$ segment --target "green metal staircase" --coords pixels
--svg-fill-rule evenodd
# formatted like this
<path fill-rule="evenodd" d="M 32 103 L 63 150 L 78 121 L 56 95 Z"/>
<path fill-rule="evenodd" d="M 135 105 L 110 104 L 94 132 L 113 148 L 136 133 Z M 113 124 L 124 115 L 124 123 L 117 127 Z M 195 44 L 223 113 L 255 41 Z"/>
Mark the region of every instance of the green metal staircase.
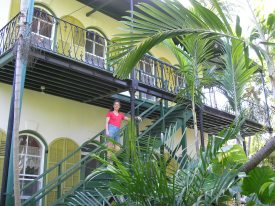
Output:
<path fill-rule="evenodd" d="M 104 199 L 101 194 L 102 189 L 106 192 L 106 188 L 101 188 L 107 184 L 101 184 L 110 180 L 111 176 L 99 176 L 91 181 L 86 181 L 85 178 L 84 170 L 91 158 L 90 153 L 99 153 L 100 151 L 95 142 L 105 133 L 105 129 L 96 135 L 62 160 L 39 176 L 33 181 L 22 188 L 21 193 L 23 194 L 43 181 L 43 187 L 39 189 L 21 204 L 24 206 L 31 205 L 37 205 L 38 202 L 42 202 L 45 205 L 86 205 L 80 201 L 82 200 L 86 200 L 90 197 L 91 205 L 102 205 L 103 203 L 110 206 L 109 200 Z M 138 138 L 147 138 L 150 136 L 161 137 L 161 133 L 164 133 L 166 129 L 172 126 L 176 127 L 176 130 L 187 122 L 190 117 L 190 112 L 186 112 L 181 106 L 176 106 L 169 108 L 164 108 L 162 104 L 156 103 L 140 114 L 143 119 L 149 116 L 155 111 L 160 110 L 161 115 L 159 119 L 155 120 L 143 131 L 141 131 Z M 67 192 L 62 187 L 68 180 L 81 176 L 78 183 L 73 185 Z M 65 163 L 72 160 L 75 156 L 82 152 L 86 154 L 76 163 L 69 167 L 65 167 Z M 143 102 L 136 106 L 137 109 L 145 102 Z M 119 202 L 119 199 L 113 201 Z"/>
<path fill-rule="evenodd" d="M 122 203 L 123 197 L 117 197 L 115 200 L 113 195 L 110 190 L 108 190 L 106 182 L 111 181 L 112 177 L 105 174 L 102 174 L 91 180 L 87 179 L 89 180 L 84 181 L 82 185 L 75 190 L 72 190 L 66 197 L 65 195 L 63 199 L 56 202 L 55 205 L 87 205 L 88 201 L 90 206 L 108 205 L 113 205 L 110 203 Z M 163 116 L 158 119 L 153 121 L 145 130 L 141 132 L 138 138 L 141 139 L 150 137 L 159 138 L 165 134 L 161 135 L 161 133 L 169 132 L 172 127 L 174 132 L 181 127 L 192 117 L 192 113 L 188 110 L 184 110 L 182 106 L 175 106 L 164 111 Z M 166 149 L 170 154 L 174 151 L 166 145 Z M 114 199 L 106 199 L 107 195 Z"/>

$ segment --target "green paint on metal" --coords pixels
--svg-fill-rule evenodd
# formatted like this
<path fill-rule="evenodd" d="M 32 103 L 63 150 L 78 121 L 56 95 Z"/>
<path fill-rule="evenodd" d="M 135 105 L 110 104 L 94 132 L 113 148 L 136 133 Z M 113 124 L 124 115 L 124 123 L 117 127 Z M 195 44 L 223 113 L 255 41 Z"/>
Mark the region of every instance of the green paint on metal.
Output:
<path fill-rule="evenodd" d="M 13 194 L 13 164 L 11 164 L 13 161 L 13 153 L 11 149 L 9 171 L 7 187 L 6 192 L 8 194 L 6 197 L 6 205 L 9 206 L 14 204 L 14 197 L 10 194 Z M 26 77 L 27 61 L 28 58 L 26 54 L 24 57 L 26 59 L 21 59 L 21 62 L 16 62 L 16 64 L 19 64 L 21 68 L 22 75 L 21 76 L 21 83 L 20 88 L 21 86 L 20 101 L 20 110 L 19 119 L 20 117 L 20 116 L 22 108 L 22 100 L 24 91 L 25 79 Z M 26 23 L 28 24 L 28 23 L 32 22 L 34 5 L 34 0 L 28 0 L 27 13 Z M 13 148 L 14 140 L 14 134 L 12 134 L 12 144 L 11 148 Z M 27 27 L 27 29 L 30 29 L 30 27 Z M 27 30 L 26 34 L 29 33 Z M 15 92 L 14 90 L 13 88 L 13 92 Z M 10 103 L 13 104 L 13 102 Z"/>
<path fill-rule="evenodd" d="M 0 69 L 6 69 L 2 67 L 7 64 L 9 62 L 14 58 L 14 53 L 11 51 L 9 51 L 9 52 L 3 55 L 3 57 L 1 54 L 0 63 Z"/>

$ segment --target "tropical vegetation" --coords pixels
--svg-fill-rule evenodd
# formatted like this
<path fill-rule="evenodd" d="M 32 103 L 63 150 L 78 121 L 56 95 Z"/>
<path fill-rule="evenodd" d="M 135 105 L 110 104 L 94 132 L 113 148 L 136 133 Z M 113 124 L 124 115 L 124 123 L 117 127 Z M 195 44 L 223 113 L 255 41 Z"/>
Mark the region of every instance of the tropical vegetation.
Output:
<path fill-rule="evenodd" d="M 188 96 L 191 100 L 193 117 L 197 117 L 195 108 L 203 97 L 201 91 L 203 87 L 217 86 L 223 91 L 236 115 L 236 121 L 229 130 L 224 130 L 218 136 L 223 144 L 218 143 L 216 137 L 211 137 L 205 152 L 198 150 L 198 143 L 196 147 L 198 156 L 182 165 L 180 164 L 178 169 L 168 181 L 163 168 L 167 163 L 162 161 L 166 158 L 160 158 L 158 153 L 156 157 L 151 157 L 141 164 L 126 163 L 127 167 L 121 162 L 115 162 L 110 172 L 117 178 L 125 178 L 122 174 L 118 175 L 117 172 L 132 176 L 136 167 L 143 171 L 149 168 L 149 174 L 154 176 L 151 182 L 146 178 L 148 184 L 154 188 L 149 188 L 141 179 L 135 184 L 126 178 L 129 182 L 122 186 L 134 193 L 130 194 L 124 189 L 116 185 L 116 191 L 123 191 L 120 195 L 126 195 L 131 203 L 138 205 L 164 205 L 164 201 L 169 205 L 223 205 L 229 199 L 236 198 L 236 204 L 240 203 L 239 198 L 240 194 L 247 196 L 246 201 L 248 205 L 271 205 L 274 200 L 274 171 L 270 168 L 256 166 L 275 150 L 275 136 L 271 138 L 252 158 L 248 159 L 239 145 L 228 148 L 223 146 L 230 139 L 238 139 L 240 144 L 243 140 L 239 128 L 242 117 L 241 111 L 242 100 L 246 97 L 245 93 L 252 78 L 258 72 L 265 72 L 265 65 L 267 66 L 274 95 L 274 63 L 272 54 L 274 43 L 274 15 L 269 15 L 268 19 L 259 23 L 248 1 L 249 6 L 253 14 L 256 27 L 249 39 L 243 37 L 238 15 L 233 28 L 230 24 L 232 20 L 228 19 L 228 15 L 222 4 L 216 0 L 210 0 L 212 10 L 194 0 L 190 0 L 193 9 L 186 9 L 178 0 L 153 1 L 157 9 L 147 3 L 142 3 L 137 6 L 137 11 L 132 12 L 134 17 L 125 17 L 126 32 L 119 35 L 112 44 L 114 48 L 110 53 L 109 63 L 116 66 L 115 75 L 121 78 L 127 78 L 131 71 L 142 57 L 156 45 L 163 43 L 170 49 L 177 59 L 179 71 L 186 83 L 185 88 L 179 93 L 179 99 Z M 254 50 L 258 57 L 260 64 L 251 59 L 249 50 Z M 127 184 L 135 186 L 138 182 L 142 186 L 135 192 L 135 188 L 127 188 Z M 259 177 L 255 185 L 250 184 Z M 195 132 L 195 140 L 198 141 L 197 132 Z M 142 199 L 135 199 L 138 193 Z M 213 78 L 209 78 L 208 73 L 212 73 Z M 219 53 L 212 48 L 219 48 Z M 137 152 L 140 150 L 137 143 Z M 149 155 L 155 154 L 149 151 Z M 196 131 L 196 121 L 194 125 Z"/>

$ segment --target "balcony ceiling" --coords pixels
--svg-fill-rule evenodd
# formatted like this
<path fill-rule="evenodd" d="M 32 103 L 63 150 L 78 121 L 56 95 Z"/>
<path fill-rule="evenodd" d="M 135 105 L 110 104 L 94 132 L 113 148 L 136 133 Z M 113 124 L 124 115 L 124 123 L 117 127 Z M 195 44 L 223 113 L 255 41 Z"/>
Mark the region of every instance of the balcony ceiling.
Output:
<path fill-rule="evenodd" d="M 76 0 L 90 7 L 93 12 L 99 11 L 115 19 L 120 20 L 122 16 L 129 16 L 129 13 L 126 12 L 130 10 L 130 0 Z M 139 2 L 144 2 L 149 4 L 154 5 L 151 0 L 133 0 L 134 4 L 141 3 Z"/>

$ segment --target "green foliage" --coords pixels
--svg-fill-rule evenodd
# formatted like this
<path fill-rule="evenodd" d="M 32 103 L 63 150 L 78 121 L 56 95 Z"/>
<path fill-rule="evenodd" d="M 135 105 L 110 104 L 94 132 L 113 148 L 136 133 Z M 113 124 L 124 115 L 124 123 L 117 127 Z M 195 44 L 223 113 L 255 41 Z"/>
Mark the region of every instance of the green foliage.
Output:
<path fill-rule="evenodd" d="M 213 166 L 213 170 L 215 173 L 219 173 L 223 171 L 224 169 L 229 167 L 232 165 L 241 165 L 245 163 L 248 159 L 243 149 L 240 145 L 229 145 L 231 146 L 226 146 L 222 147 L 220 152 L 217 154 L 217 158 L 212 162 L 214 162 Z"/>
<path fill-rule="evenodd" d="M 128 147 L 123 147 L 119 154 L 109 149 L 108 161 L 98 155 L 92 156 L 107 166 L 100 168 L 93 172 L 88 179 L 92 182 L 97 177 L 104 174 L 109 174 L 113 178 L 107 186 L 107 191 L 100 190 L 100 194 L 106 199 L 115 198 L 119 196 L 123 197 L 122 205 L 180 205 L 184 206 L 197 205 L 210 205 L 221 204 L 231 198 L 229 190 L 238 180 L 238 165 L 234 162 L 240 162 L 243 158 L 239 158 L 237 161 L 229 160 L 233 155 L 240 151 L 239 148 L 233 147 L 227 150 L 223 145 L 230 139 L 235 138 L 239 130 L 239 122 L 236 122 L 237 127 L 231 127 L 223 131 L 217 136 L 210 137 L 208 143 L 207 149 L 200 152 L 199 157 L 187 160 L 183 163 L 176 155 L 178 147 L 170 152 L 171 157 L 178 162 L 179 167 L 175 168 L 170 168 L 168 163 L 169 159 L 165 158 L 154 145 L 159 145 L 150 143 L 154 138 L 147 137 L 152 140 L 147 142 L 149 144 L 140 143 L 139 139 L 135 140 L 134 148 Z M 213 171 L 213 166 L 220 163 L 217 160 L 222 153 L 226 154 L 227 164 L 223 164 L 223 170 L 218 172 Z M 170 129 L 165 132 L 162 144 L 169 146 L 175 130 Z M 131 143 L 135 131 L 134 127 L 128 126 L 129 130 L 126 134 L 129 134 L 128 139 Z M 134 155 L 134 158 L 124 159 L 126 154 Z M 167 170 L 173 170 L 170 174 Z M 129 152 L 132 149 L 135 153 Z"/>
<path fill-rule="evenodd" d="M 242 194 L 247 195 L 251 195 L 255 194 L 260 201 L 264 204 L 268 204 L 275 200 L 275 172 L 269 167 L 265 166 L 263 167 L 259 167 L 255 168 L 247 174 L 249 175 L 243 179 L 242 190 Z"/>

